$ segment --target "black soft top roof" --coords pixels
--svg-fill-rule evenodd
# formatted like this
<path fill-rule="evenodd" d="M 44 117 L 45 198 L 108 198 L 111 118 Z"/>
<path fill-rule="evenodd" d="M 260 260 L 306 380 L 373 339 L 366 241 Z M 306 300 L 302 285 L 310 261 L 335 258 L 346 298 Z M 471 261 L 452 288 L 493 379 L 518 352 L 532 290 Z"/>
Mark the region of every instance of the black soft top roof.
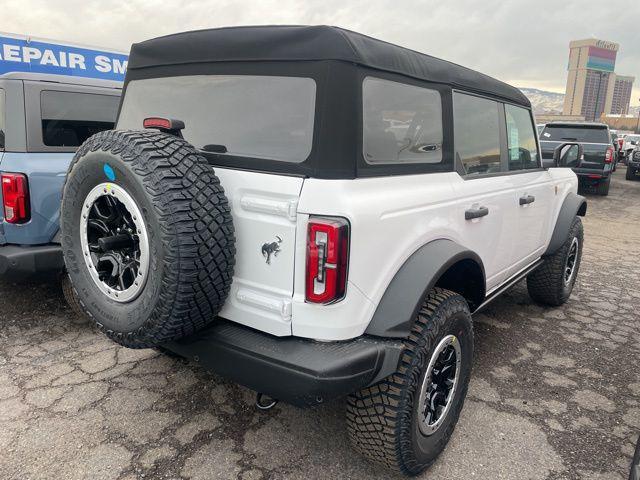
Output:
<path fill-rule="evenodd" d="M 380 70 L 404 75 L 423 80 L 447 84 L 479 93 L 486 93 L 530 108 L 530 102 L 524 94 L 512 86 L 467 68 L 351 31 L 331 26 L 251 26 L 202 30 L 182 33 L 157 38 L 132 45 L 128 70 L 142 69 L 149 67 L 199 63 L 249 61 L 297 61 L 330 60 L 344 61 Z"/>

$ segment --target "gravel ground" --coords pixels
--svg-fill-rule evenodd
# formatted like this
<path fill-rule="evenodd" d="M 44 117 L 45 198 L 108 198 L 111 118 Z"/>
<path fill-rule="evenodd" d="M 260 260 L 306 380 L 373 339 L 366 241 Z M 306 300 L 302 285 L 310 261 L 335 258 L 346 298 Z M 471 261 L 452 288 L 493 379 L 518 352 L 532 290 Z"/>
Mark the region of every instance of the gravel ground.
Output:
<path fill-rule="evenodd" d="M 87 324 L 73 319 L 55 281 L 0 286 L 0 479 L 50 479 L 219 478 L 270 479 L 348 478 L 389 479 L 387 472 L 370 465 L 348 447 L 342 401 L 309 411 L 281 405 L 266 413 L 253 408 L 255 394 L 202 369 L 151 350 L 128 350 L 115 345 Z M 640 182 L 624 181 L 624 171 L 617 172 L 608 198 L 590 196 L 588 216 L 584 219 L 586 246 L 576 288 L 569 302 L 561 308 L 543 308 L 533 304 L 521 283 L 476 318 L 476 355 L 469 395 L 457 428 L 446 451 L 423 478 L 538 479 L 625 479 L 640 427 L 640 333 L 640 277 Z"/>

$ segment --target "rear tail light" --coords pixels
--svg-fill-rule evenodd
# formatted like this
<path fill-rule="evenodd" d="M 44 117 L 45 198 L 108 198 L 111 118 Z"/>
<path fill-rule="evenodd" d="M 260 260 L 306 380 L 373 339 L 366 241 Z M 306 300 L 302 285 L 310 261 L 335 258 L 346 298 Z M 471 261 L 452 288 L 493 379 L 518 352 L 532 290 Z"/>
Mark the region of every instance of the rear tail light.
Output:
<path fill-rule="evenodd" d="M 306 301 L 312 303 L 326 304 L 338 301 L 344 297 L 346 290 L 349 241 L 349 225 L 346 219 L 341 218 L 311 217 L 308 226 L 307 254 L 306 263 Z"/>
<path fill-rule="evenodd" d="M 604 162 L 607 163 L 611 163 L 613 158 L 613 149 L 612 147 L 608 147 L 606 153 Z"/>
<path fill-rule="evenodd" d="M 5 221 L 14 224 L 27 222 L 30 218 L 29 205 L 29 195 L 27 179 L 24 174 L 16 173 L 1 173 L 0 178 L 2 186 L 2 197 Z"/>

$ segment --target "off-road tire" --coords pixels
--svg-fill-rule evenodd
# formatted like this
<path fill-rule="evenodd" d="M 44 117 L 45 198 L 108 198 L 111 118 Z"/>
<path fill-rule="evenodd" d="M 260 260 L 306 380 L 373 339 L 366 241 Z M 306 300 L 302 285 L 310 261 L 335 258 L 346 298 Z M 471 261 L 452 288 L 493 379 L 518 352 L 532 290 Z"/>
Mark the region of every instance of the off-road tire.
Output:
<path fill-rule="evenodd" d="M 553 254 L 546 257 L 542 265 L 527 276 L 527 287 L 530 297 L 535 301 L 542 304 L 553 306 L 559 306 L 565 303 L 569 298 L 573 289 L 579 270 L 583 248 L 583 227 L 580 218 L 575 216 L 564 244 Z M 574 238 L 578 238 L 578 254 L 572 279 L 567 285 L 564 280 L 565 266 L 571 245 Z"/>
<path fill-rule="evenodd" d="M 74 316 L 81 320 L 88 320 L 88 318 L 83 307 L 78 300 L 77 295 L 71 282 L 67 274 L 63 272 L 60 277 L 62 291 L 64 297 Z"/>
<path fill-rule="evenodd" d="M 466 396 L 473 358 L 473 329 L 468 304 L 462 296 L 445 289 L 435 288 L 427 297 L 416 318 L 409 336 L 404 342 L 404 348 L 396 373 L 375 384 L 350 395 L 347 401 L 347 423 L 350 440 L 355 449 L 370 460 L 404 474 L 417 475 L 432 464 L 445 447 L 455 427 Z M 442 338 L 453 333 L 459 339 L 462 352 L 462 362 L 460 368 L 460 383 L 454 394 L 453 403 L 440 428 L 427 437 L 421 434 L 418 424 L 418 404 L 421 382 L 432 353 Z"/>
<path fill-rule="evenodd" d="M 71 164 L 64 184 L 61 211 L 62 245 L 66 268 L 82 309 L 108 337 L 125 346 L 133 348 L 154 347 L 191 334 L 210 323 L 221 309 L 228 294 L 233 276 L 235 241 L 230 206 L 214 170 L 192 145 L 178 137 L 150 130 L 146 131 L 105 131 L 91 137 L 79 148 Z M 80 237 L 80 217 L 89 190 L 105 182 L 111 182 L 124 190 L 134 199 L 144 219 L 149 241 L 149 266 L 144 287 L 136 298 L 126 303 L 116 302 L 102 291 L 90 275 L 83 253 Z M 106 175 L 105 164 L 109 165 L 111 175 Z"/>
<path fill-rule="evenodd" d="M 597 186 L 596 191 L 597 194 L 603 196 L 607 196 L 609 192 L 611 180 L 611 179 L 610 175 L 604 182 L 600 182 Z"/>
<path fill-rule="evenodd" d="M 625 175 L 626 180 L 635 180 L 635 168 L 634 170 L 631 166 L 627 166 L 626 173 L 626 177 Z"/>

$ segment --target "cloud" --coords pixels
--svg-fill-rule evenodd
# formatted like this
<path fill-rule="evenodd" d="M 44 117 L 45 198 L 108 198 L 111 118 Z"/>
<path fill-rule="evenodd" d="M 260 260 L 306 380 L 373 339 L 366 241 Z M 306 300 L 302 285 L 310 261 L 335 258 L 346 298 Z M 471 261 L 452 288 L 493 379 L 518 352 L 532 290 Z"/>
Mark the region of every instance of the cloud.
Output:
<path fill-rule="evenodd" d="M 191 0 L 187 2 L 150 0 L 3 0 L 3 14 L 0 20 L 0 30 L 127 50 L 133 42 L 180 31 L 234 25 L 267 24 L 330 24 L 345 27 L 467 66 L 516 85 L 564 91 L 569 40 L 594 37 L 621 43 L 616 68 L 617 73 L 637 76 L 636 86 L 640 87 L 640 1 L 623 0 L 614 4 L 598 0 L 510 0 L 451 0 L 447 1 L 415 0 L 262 0 Z M 639 104 L 640 88 L 636 88 L 632 103 Z"/>

